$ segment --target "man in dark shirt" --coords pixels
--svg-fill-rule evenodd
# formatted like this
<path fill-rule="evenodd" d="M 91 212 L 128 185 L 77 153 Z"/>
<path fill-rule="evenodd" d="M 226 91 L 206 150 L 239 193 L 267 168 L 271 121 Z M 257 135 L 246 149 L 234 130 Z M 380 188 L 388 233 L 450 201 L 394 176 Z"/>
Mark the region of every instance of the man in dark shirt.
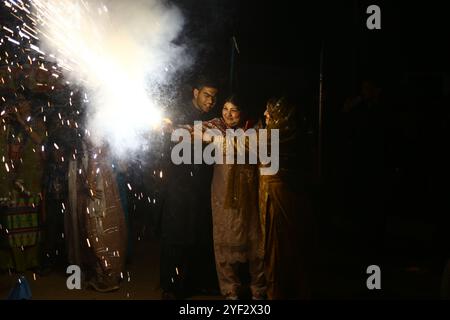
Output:
<path fill-rule="evenodd" d="M 182 298 L 193 294 L 197 294 L 217 288 L 217 280 L 212 239 L 211 192 L 212 166 L 195 163 L 175 165 L 169 158 L 171 153 L 170 149 L 166 154 L 165 191 L 162 207 L 161 226 L 161 254 L 160 275 L 161 287 L 163 291 L 162 299 Z M 173 112 L 172 119 L 174 125 L 192 124 L 196 121 L 208 120 L 212 118 L 211 111 L 215 104 L 218 91 L 218 86 L 213 82 L 201 77 L 197 82 L 192 91 L 191 101 L 182 104 L 180 108 Z M 169 143 L 171 148 L 174 143 Z"/>

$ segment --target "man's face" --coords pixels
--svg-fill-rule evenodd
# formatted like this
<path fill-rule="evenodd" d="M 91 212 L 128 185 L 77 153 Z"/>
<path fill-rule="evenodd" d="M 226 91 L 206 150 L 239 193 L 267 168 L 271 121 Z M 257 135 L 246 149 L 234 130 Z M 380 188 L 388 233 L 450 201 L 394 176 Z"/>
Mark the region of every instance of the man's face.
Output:
<path fill-rule="evenodd" d="M 214 107 L 216 100 L 216 96 L 218 92 L 218 89 L 211 87 L 204 87 L 199 90 L 200 89 L 194 89 L 194 104 L 205 113 L 208 113 Z"/>

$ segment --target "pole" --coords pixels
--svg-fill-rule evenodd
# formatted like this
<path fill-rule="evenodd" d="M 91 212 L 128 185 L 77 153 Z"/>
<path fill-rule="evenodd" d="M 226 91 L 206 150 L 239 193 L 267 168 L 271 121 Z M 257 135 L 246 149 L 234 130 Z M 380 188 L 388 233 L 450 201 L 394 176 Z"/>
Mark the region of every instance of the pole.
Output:
<path fill-rule="evenodd" d="M 320 60 L 319 83 L 319 104 L 318 127 L 318 181 L 321 185 L 323 172 L 322 173 L 323 157 L 323 79 L 323 73 L 324 51 L 324 46 L 323 41 L 321 45 Z"/>
<path fill-rule="evenodd" d="M 239 55 L 239 50 L 235 36 L 234 35 L 231 39 L 231 53 L 230 72 L 230 79 L 229 88 L 230 92 L 228 93 L 232 94 L 234 90 L 234 79 L 235 75 L 234 71 L 235 67 L 235 57 L 236 51 Z"/>

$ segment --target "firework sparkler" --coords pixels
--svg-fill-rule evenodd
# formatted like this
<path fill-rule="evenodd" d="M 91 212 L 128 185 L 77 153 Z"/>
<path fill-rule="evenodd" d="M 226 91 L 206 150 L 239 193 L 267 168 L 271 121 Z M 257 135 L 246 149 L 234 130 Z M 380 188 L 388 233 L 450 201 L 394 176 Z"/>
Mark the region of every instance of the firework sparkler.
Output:
<path fill-rule="evenodd" d="M 7 41 L 16 48 L 16 54 L 5 52 L 4 61 L 8 75 L 1 75 L 1 81 L 7 81 L 13 73 L 28 73 L 26 79 L 36 87 L 47 90 L 53 90 L 57 81 L 81 85 L 86 91 L 85 102 L 89 102 L 87 126 L 93 140 L 98 144 L 107 141 L 117 155 L 124 155 L 141 147 L 143 143 L 142 134 L 160 122 L 163 110 L 161 106 L 171 98 L 162 93 L 162 87 L 168 85 L 177 71 L 183 66 L 190 65 L 182 47 L 172 44 L 183 26 L 183 19 L 178 9 L 154 0 L 128 2 L 117 0 L 15 0 L 5 0 L 5 7 L 15 19 L 15 26 L 1 26 L 3 35 L 0 45 Z M 46 73 L 48 81 L 41 81 L 42 72 Z"/>

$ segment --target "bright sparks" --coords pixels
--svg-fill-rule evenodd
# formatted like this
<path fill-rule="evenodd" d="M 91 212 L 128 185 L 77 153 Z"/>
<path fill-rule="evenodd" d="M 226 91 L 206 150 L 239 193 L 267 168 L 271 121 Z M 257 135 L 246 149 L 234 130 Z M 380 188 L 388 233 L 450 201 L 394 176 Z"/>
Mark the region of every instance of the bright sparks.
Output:
<path fill-rule="evenodd" d="M 92 135 L 93 141 L 99 145 L 106 140 L 118 155 L 126 155 L 127 152 L 140 149 L 145 140 L 144 134 L 161 123 L 162 119 L 161 104 L 172 97 L 165 97 L 161 87 L 170 83 L 172 76 L 182 67 L 190 66 L 181 47 L 172 44 L 183 26 L 183 19 L 178 9 L 156 0 L 126 2 L 121 0 L 110 0 L 102 2 L 98 0 L 32 0 L 32 12 L 41 41 L 40 46 L 30 45 L 31 49 L 44 55 L 55 58 L 65 77 L 83 86 L 89 93 L 89 114 L 87 126 Z"/>

